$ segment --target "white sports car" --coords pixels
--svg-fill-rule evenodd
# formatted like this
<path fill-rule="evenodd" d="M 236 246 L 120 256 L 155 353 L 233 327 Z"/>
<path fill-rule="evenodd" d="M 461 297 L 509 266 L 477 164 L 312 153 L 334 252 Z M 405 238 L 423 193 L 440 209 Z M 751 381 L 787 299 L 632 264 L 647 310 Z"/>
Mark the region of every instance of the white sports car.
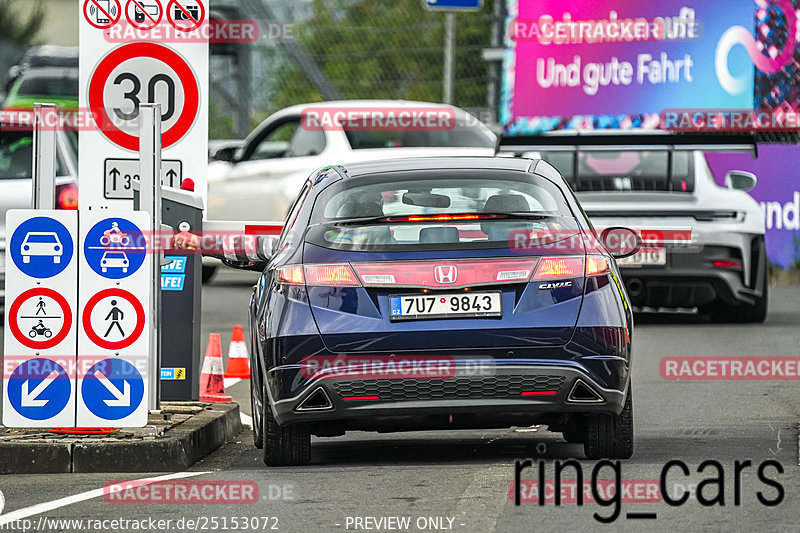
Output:
<path fill-rule="evenodd" d="M 722 188 L 717 184 L 704 155 L 705 151 L 755 151 L 753 139 L 745 135 L 710 138 L 676 136 L 661 132 L 572 132 L 555 133 L 536 138 L 505 138 L 501 150 L 507 154 L 538 154 L 558 168 L 570 184 L 592 223 L 599 228 L 622 226 L 634 229 L 644 238 L 644 247 L 634 256 L 617 261 L 632 303 L 639 308 L 696 308 L 717 322 L 762 322 L 766 319 L 768 292 L 764 220 L 759 204 L 747 193 L 756 186 L 756 176 L 744 171 L 729 172 Z M 669 234 L 689 231 L 692 239 L 675 242 Z M 663 235 L 665 242 L 647 247 L 648 235 Z"/>

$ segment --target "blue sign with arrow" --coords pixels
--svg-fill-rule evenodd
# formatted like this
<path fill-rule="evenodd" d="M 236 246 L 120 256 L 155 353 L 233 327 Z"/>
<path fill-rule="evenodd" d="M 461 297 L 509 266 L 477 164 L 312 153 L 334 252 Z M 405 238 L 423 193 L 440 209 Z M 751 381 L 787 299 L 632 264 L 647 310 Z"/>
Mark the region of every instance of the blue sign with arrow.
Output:
<path fill-rule="evenodd" d="M 51 278 L 63 272 L 71 262 L 74 249 L 73 238 L 69 231 L 60 221 L 47 217 L 35 217 L 24 222 L 17 227 L 11 238 L 9 248 L 12 259 L 17 268 L 25 274 L 31 277 L 41 279 Z"/>
<path fill-rule="evenodd" d="M 72 387 L 67 371 L 59 364 L 49 359 L 35 358 L 24 362 L 14 370 L 9 379 L 8 386 L 8 399 L 12 406 L 21 416 L 30 420 L 46 420 L 54 417 L 63 411 L 71 399 Z"/>
<path fill-rule="evenodd" d="M 482 7 L 482 0 L 426 0 L 426 4 L 428 8 L 433 9 L 460 11 L 480 10 Z"/>
<path fill-rule="evenodd" d="M 134 413 L 142 402 L 144 395 L 144 384 L 141 374 L 131 363 L 121 359 L 105 359 L 92 366 L 82 380 L 81 393 L 83 402 L 90 411 L 98 417 L 107 420 L 120 420 Z"/>
<path fill-rule="evenodd" d="M 138 226 L 128 220 L 120 218 L 108 218 L 98 223 L 87 233 L 84 243 L 84 257 L 89 266 L 97 273 L 107 279 L 121 279 L 126 278 L 137 272 L 144 262 L 147 249 L 146 239 Z"/>

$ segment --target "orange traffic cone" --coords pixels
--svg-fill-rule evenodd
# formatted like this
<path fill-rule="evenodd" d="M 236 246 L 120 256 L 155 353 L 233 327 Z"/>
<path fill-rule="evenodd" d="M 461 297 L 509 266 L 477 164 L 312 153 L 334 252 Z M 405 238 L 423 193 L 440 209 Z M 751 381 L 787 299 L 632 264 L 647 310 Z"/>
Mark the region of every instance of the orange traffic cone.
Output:
<path fill-rule="evenodd" d="M 225 395 L 223 376 L 223 363 L 221 353 L 221 340 L 219 334 L 210 334 L 209 341 L 206 351 L 200 379 L 200 400 L 205 402 L 226 403 L 231 403 L 232 398 Z"/>
<path fill-rule="evenodd" d="M 233 329 L 232 340 L 229 347 L 228 358 L 228 363 L 224 377 L 231 378 L 250 379 L 251 375 L 249 359 L 242 326 L 236 325 Z"/>

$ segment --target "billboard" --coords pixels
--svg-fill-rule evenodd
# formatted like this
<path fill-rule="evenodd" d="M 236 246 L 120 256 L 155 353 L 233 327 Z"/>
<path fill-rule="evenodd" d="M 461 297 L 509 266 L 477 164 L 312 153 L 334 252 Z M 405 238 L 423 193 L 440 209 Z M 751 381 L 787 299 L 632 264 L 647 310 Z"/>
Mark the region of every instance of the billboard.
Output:
<path fill-rule="evenodd" d="M 790 268 L 800 265 L 800 184 L 797 171 L 797 161 L 800 161 L 800 147 L 793 145 L 767 145 L 759 147 L 759 158 L 755 159 L 749 154 L 707 153 L 706 157 L 719 184 L 722 186 L 725 174 L 732 170 L 745 170 L 756 174 L 758 181 L 756 188 L 750 193 L 760 205 L 764 216 L 767 230 L 766 239 L 767 255 L 771 263 L 782 268 Z"/>
<path fill-rule="evenodd" d="M 657 128 L 662 126 L 660 114 L 667 109 L 743 110 L 757 107 L 774 109 L 787 103 L 796 111 L 798 93 L 791 80 L 797 75 L 797 27 L 794 0 L 733 0 L 729 1 L 671 0 L 644 2 L 629 0 L 507 0 L 508 18 L 506 28 L 501 120 L 508 134 L 533 134 L 557 129 L 592 128 Z"/>

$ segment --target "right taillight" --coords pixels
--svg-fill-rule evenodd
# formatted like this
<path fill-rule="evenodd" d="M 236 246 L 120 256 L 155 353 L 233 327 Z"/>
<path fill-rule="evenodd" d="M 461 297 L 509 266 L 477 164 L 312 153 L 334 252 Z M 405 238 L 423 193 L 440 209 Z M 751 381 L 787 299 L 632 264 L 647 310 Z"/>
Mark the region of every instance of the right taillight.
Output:
<path fill-rule="evenodd" d="M 588 277 L 600 275 L 609 272 L 610 268 L 608 259 L 604 256 L 600 255 L 588 255 L 586 259 L 586 276 Z"/>
<path fill-rule="evenodd" d="M 563 256 L 543 257 L 540 261 L 535 273 L 530 281 L 552 280 L 596 276 L 609 272 L 610 267 L 607 257 L 600 255 L 589 255 L 585 257 L 587 258 L 574 256 Z"/>
<path fill-rule="evenodd" d="M 531 281 L 562 279 L 569 278 L 584 277 L 584 257 L 573 257 L 567 256 L 565 257 L 545 257 L 541 259 L 534 275 Z"/>

